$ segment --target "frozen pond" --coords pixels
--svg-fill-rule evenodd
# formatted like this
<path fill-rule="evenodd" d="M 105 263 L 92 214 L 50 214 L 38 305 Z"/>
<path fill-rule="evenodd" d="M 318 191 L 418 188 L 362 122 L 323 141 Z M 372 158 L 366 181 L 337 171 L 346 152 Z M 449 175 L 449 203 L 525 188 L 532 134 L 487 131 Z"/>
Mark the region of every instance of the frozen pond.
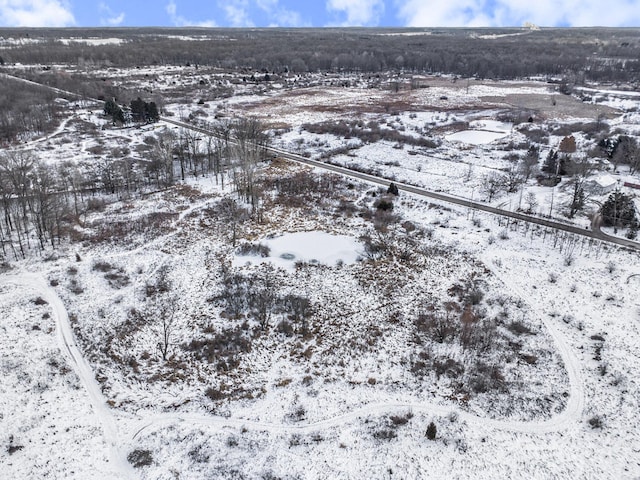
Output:
<path fill-rule="evenodd" d="M 454 133 L 445 137 L 447 141 L 454 142 L 460 142 L 475 145 L 487 144 L 499 139 L 506 137 L 510 133 L 512 128 L 512 124 L 491 120 L 477 120 L 470 123 L 470 127 L 475 128 L 472 130 L 466 130 Z"/>
<path fill-rule="evenodd" d="M 243 265 L 247 263 L 262 263 L 267 261 L 272 263 L 276 266 L 290 270 L 295 267 L 295 263 L 299 261 L 332 265 L 339 263 L 352 264 L 358 259 L 362 250 L 362 244 L 356 239 L 350 236 L 336 235 L 319 231 L 288 233 L 281 236 L 260 241 L 260 243 L 269 247 L 270 252 L 268 257 L 250 256 L 237 256 L 234 262 L 235 265 Z"/>
<path fill-rule="evenodd" d="M 447 136 L 445 137 L 447 141 L 454 142 L 460 142 L 475 145 L 487 144 L 501 138 L 504 138 L 507 134 L 503 132 L 496 132 L 480 130 L 464 130 Z"/>

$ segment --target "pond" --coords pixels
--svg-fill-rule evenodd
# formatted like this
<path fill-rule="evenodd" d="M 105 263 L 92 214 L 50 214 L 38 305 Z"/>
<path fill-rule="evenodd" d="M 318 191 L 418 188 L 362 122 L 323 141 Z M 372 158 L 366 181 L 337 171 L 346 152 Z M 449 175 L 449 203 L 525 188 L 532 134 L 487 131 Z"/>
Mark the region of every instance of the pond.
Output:
<path fill-rule="evenodd" d="M 268 257 L 248 256 L 237 256 L 233 264 L 242 265 L 248 263 L 255 263 L 272 262 L 275 266 L 290 270 L 295 268 L 295 263 L 299 261 L 324 264 L 332 266 L 339 263 L 351 264 L 357 261 L 363 249 L 362 244 L 356 239 L 350 236 L 332 234 L 320 231 L 287 233 L 278 237 L 261 240 L 260 243 L 269 247 L 270 251 Z"/>
<path fill-rule="evenodd" d="M 481 145 L 490 143 L 494 141 L 505 137 L 511 133 L 512 124 L 489 120 L 482 121 L 475 121 L 470 123 L 470 127 L 475 128 L 472 130 L 466 130 L 454 133 L 446 136 L 446 140 L 452 142 L 460 142 L 475 145 Z"/>

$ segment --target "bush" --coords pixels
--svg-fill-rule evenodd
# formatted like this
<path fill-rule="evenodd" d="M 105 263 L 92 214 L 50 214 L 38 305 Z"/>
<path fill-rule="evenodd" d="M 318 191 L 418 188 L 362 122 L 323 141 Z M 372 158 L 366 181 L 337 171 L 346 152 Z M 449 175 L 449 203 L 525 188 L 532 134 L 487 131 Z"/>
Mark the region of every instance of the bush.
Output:
<path fill-rule="evenodd" d="M 383 198 L 379 198 L 381 199 L 377 199 L 374 203 L 374 206 L 377 210 L 382 211 L 389 211 L 393 210 L 394 206 L 392 201 L 388 199 Z"/>
<path fill-rule="evenodd" d="M 48 304 L 48 302 L 41 297 L 37 297 L 37 298 L 33 300 L 34 304 L 39 306 Z"/>
<path fill-rule="evenodd" d="M 378 430 L 373 433 L 373 437 L 379 440 L 391 440 L 397 438 L 397 434 L 394 430 L 390 429 L 383 428 L 383 429 Z"/>
<path fill-rule="evenodd" d="M 127 459 L 135 468 L 139 468 L 144 466 L 148 466 L 152 464 L 153 460 L 152 451 L 146 450 L 136 449 L 127 455 Z"/>
<path fill-rule="evenodd" d="M 110 264 L 107 262 L 97 262 L 93 265 L 92 269 L 95 271 L 99 271 L 105 273 L 111 271 L 114 267 Z"/>
<path fill-rule="evenodd" d="M 428 439 L 433 441 L 436 437 L 437 433 L 437 428 L 434 422 L 432 420 L 428 426 L 425 434 Z"/>
<path fill-rule="evenodd" d="M 520 335 L 526 334 L 531 335 L 535 334 L 527 325 L 520 321 L 517 320 L 510 323 L 507 327 L 508 330 L 515 334 Z"/>
<path fill-rule="evenodd" d="M 266 245 L 259 243 L 255 244 L 251 243 L 244 243 L 239 246 L 237 251 L 238 255 L 245 256 L 259 256 L 264 258 L 270 256 L 270 248 Z"/>
<path fill-rule="evenodd" d="M 588 422 L 592 429 L 602 429 L 603 425 L 603 420 L 601 416 L 597 415 L 595 415 L 588 420 Z"/>
<path fill-rule="evenodd" d="M 221 390 L 222 389 L 218 389 L 211 387 L 209 387 L 205 392 L 205 394 L 209 399 L 213 401 L 217 401 L 225 399 L 228 395 Z"/>

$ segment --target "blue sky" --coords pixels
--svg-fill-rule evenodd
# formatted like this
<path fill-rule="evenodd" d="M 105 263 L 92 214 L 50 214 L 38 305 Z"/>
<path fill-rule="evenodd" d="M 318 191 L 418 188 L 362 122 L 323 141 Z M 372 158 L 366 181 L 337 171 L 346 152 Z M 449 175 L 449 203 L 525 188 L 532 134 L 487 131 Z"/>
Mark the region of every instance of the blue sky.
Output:
<path fill-rule="evenodd" d="M 640 26 L 640 0 L 96 0 L 0 0 L 0 26 L 87 26 L 168 26 L 254 27 L 395 26 L 429 27 L 496 26 L 520 26 L 527 22 L 542 26 Z"/>

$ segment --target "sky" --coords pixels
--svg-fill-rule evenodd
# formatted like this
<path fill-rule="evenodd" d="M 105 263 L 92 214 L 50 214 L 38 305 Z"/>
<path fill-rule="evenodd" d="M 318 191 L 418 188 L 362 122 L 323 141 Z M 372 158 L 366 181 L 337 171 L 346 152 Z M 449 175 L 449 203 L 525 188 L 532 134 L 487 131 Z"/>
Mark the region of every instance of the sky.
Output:
<path fill-rule="evenodd" d="M 340 26 L 421 27 L 484 27 L 521 26 L 527 22 L 544 27 L 610 26 L 617 27 L 640 27 L 640 0 L 0 0 L 0 26 L 55 27 L 71 26 L 82 27 L 113 26 L 156 26 L 175 27 L 192 26 L 215 27 L 317 27 Z"/>

